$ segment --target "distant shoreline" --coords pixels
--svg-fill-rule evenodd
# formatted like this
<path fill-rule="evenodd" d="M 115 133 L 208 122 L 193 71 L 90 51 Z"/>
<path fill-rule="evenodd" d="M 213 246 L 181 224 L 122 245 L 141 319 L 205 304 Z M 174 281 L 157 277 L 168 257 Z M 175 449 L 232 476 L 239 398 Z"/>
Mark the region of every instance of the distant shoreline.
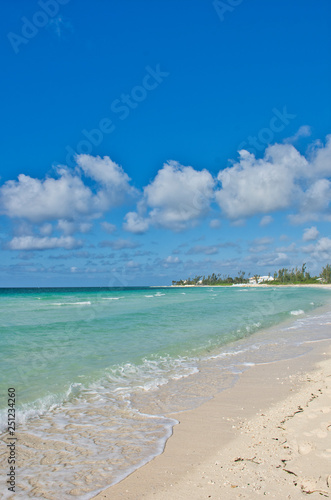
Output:
<path fill-rule="evenodd" d="M 170 288 L 190 288 L 221 287 L 230 288 L 235 287 L 235 288 L 239 287 L 260 288 L 269 288 L 274 286 L 277 287 L 303 287 L 324 288 L 331 288 L 331 284 L 326 283 L 324 284 L 303 284 L 305 283 L 295 284 L 291 283 L 285 284 L 277 284 L 273 283 L 267 284 L 266 283 L 254 284 L 242 283 L 244 284 L 226 284 L 204 285 L 171 285 Z"/>
<path fill-rule="evenodd" d="M 240 284 L 234 284 L 229 284 L 200 285 L 191 284 L 193 285 L 147 285 L 117 286 L 110 287 L 106 286 L 60 286 L 38 287 L 28 286 L 20 287 L 16 286 L 10 287 L 0 287 L 0 290 L 27 290 L 27 289 L 40 291 L 52 289 L 60 290 L 71 289 L 101 290 L 118 289 L 131 289 L 166 288 L 203 288 L 222 287 L 227 288 L 236 287 L 234 288 L 243 287 L 257 288 L 279 287 L 304 287 L 327 288 L 331 288 L 331 283 L 320 284 L 308 283 L 307 284 L 303 283 L 298 284 L 288 283 L 289 284 L 284 283 L 280 284 L 276 283 L 272 283 L 266 284 L 267 283 L 253 284 L 246 283 Z"/>

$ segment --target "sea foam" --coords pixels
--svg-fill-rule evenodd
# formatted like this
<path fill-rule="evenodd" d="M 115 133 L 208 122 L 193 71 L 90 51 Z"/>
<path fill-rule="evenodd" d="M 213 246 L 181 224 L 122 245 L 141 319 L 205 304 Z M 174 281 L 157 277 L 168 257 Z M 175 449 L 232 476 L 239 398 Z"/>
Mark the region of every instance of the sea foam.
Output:
<path fill-rule="evenodd" d="M 290 313 L 291 315 L 296 316 L 304 314 L 304 310 L 300 309 L 298 310 L 292 310 Z"/>

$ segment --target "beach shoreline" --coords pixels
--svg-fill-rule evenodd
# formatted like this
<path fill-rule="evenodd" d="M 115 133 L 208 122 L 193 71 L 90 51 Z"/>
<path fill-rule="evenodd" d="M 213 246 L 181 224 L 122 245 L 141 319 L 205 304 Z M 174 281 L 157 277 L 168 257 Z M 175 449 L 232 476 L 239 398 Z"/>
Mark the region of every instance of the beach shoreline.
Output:
<path fill-rule="evenodd" d="M 241 374 L 237 383 L 195 409 L 167 415 L 179 421 L 162 453 L 118 483 L 108 488 L 93 498 L 100 500 L 114 498 L 130 500 L 147 499 L 166 500 L 171 498 L 182 499 L 225 498 L 229 499 L 250 498 L 261 495 L 277 498 L 301 498 L 306 494 L 330 496 L 331 478 L 331 468 L 327 466 L 331 456 L 331 413 L 330 409 L 331 391 L 330 387 L 331 373 L 331 339 L 313 343 L 311 351 L 299 357 L 253 366 Z"/>
<path fill-rule="evenodd" d="M 221 479 L 239 487 L 240 481 L 229 476 L 233 463 L 233 451 L 225 451 L 244 432 L 249 436 L 258 411 L 266 413 L 269 407 L 295 393 L 308 372 L 314 370 L 314 362 L 324 357 L 330 337 L 331 313 L 331 297 L 328 290 L 262 288 L 215 290 L 211 289 L 149 293 L 145 291 L 122 293 L 86 292 L 64 295 L 35 293 L 27 298 L 21 293 L 18 302 L 24 305 L 17 311 L 17 324 L 27 308 L 44 313 L 45 319 L 57 319 L 60 306 L 64 325 L 68 319 L 78 321 L 77 340 L 86 339 L 82 332 L 89 332 L 92 346 L 96 338 L 95 317 L 112 317 L 113 329 L 101 328 L 108 334 L 97 336 L 100 346 L 112 346 L 136 352 L 142 342 L 141 330 L 120 320 L 127 315 L 130 300 L 133 319 L 136 310 L 145 311 L 150 322 L 150 337 L 151 342 L 167 340 L 171 348 L 182 332 L 190 355 L 182 348 L 166 357 L 149 357 L 140 365 L 136 363 L 120 365 L 114 371 L 100 370 L 104 378 L 96 377 L 88 384 L 78 378 L 77 392 L 53 408 L 33 406 L 40 414 L 25 417 L 23 404 L 19 414 L 20 472 L 17 483 L 18 497 L 37 496 L 52 499 L 58 498 L 59 487 L 63 498 L 114 498 L 195 498 L 212 497 L 211 484 L 221 488 Z M 93 369 L 95 356 L 86 357 L 86 363 L 78 363 L 79 369 L 88 365 Z M 230 459 L 214 470 L 220 454 Z M 130 334 L 130 338 L 117 335 L 120 329 Z M 249 449 L 243 458 L 252 458 L 255 468 L 255 460 Z M 79 343 L 81 355 L 86 355 L 85 344 Z M 155 317 L 164 322 L 155 330 Z M 55 344 L 44 344 L 42 353 Z M 114 325 L 115 311 L 120 321 Z M 6 302 L 18 305 L 11 297 Z M 146 343 L 141 348 L 145 356 Z M 7 316 L 10 322 L 10 307 Z M 245 465 L 238 461 L 235 465 Z"/>
<path fill-rule="evenodd" d="M 202 288 L 225 287 L 238 287 L 259 288 L 270 288 L 274 287 L 281 288 L 295 287 L 312 288 L 331 289 L 331 284 L 327 283 L 322 284 L 320 283 L 312 283 L 308 284 L 300 283 L 276 284 L 272 282 L 268 283 L 250 284 L 252 283 L 228 284 L 203 285 L 188 284 L 190 285 L 171 285 L 167 288 Z"/>

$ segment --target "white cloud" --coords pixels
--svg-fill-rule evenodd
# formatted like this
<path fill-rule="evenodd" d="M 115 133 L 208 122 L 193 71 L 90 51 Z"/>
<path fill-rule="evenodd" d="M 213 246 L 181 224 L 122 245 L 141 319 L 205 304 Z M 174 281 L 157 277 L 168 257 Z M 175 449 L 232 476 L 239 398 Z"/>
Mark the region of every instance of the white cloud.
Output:
<path fill-rule="evenodd" d="M 240 218 L 287 208 L 300 198 L 301 191 L 296 182 L 296 178 L 302 175 L 307 169 L 308 162 L 292 145 L 276 145 L 267 148 L 263 159 L 256 159 L 254 155 L 242 150 L 239 162 L 219 172 L 218 177 L 223 186 L 216 194 L 216 199 L 224 213 L 232 219 Z"/>
<path fill-rule="evenodd" d="M 138 213 L 134 212 L 130 212 L 125 215 L 125 223 L 123 224 L 123 228 L 128 231 L 137 234 L 142 234 L 146 232 L 148 230 L 149 226 L 149 221 L 148 219 L 141 216 Z"/>
<path fill-rule="evenodd" d="M 123 201 L 127 195 L 133 195 L 137 192 L 129 183 L 130 179 L 120 166 L 111 161 L 109 157 L 101 158 L 88 155 L 78 155 L 76 173 L 65 167 L 57 167 L 58 178 L 48 177 L 42 180 L 22 174 L 18 175 L 18 181 L 10 180 L 0 187 L 0 213 L 4 214 L 11 218 L 21 218 L 37 224 L 60 219 L 68 221 L 97 217 L 110 208 L 117 205 Z M 82 172 L 98 183 L 95 194 L 90 187 L 85 185 L 81 177 Z"/>
<path fill-rule="evenodd" d="M 99 156 L 95 157 L 87 154 L 76 155 L 76 161 L 78 165 L 83 171 L 86 176 L 89 177 L 98 183 L 104 186 L 105 190 L 99 193 L 100 197 L 106 197 L 109 205 L 112 206 L 119 204 L 124 200 L 126 196 L 135 194 L 135 189 L 129 184 L 130 180 L 129 176 L 124 172 L 123 168 L 115 163 L 106 155 L 103 159 Z"/>
<path fill-rule="evenodd" d="M 331 196 L 331 182 L 327 177 L 331 177 L 331 134 L 326 139 L 325 145 L 319 142 L 310 150 L 306 159 L 291 144 L 276 144 L 267 148 L 263 159 L 258 159 L 253 155 L 244 150 L 240 152 L 240 161 L 219 172 L 218 178 L 222 185 L 221 189 L 216 192 L 216 199 L 224 213 L 231 219 L 236 220 L 262 213 L 293 208 L 297 211 L 288 216 L 292 223 L 300 224 L 311 220 L 328 219 Z M 261 220 L 260 225 L 265 225 L 272 220 L 270 215 L 265 215 Z M 298 133 L 302 136 L 309 133 L 308 128 L 302 127 Z"/>
<path fill-rule="evenodd" d="M 18 181 L 9 180 L 0 189 L 0 202 L 1 212 L 12 218 L 23 218 L 35 223 L 39 223 L 52 220 L 70 218 L 76 218 L 80 216 L 86 216 L 102 207 L 98 206 L 98 200 L 94 197 L 90 189 L 84 185 L 81 179 L 76 176 L 72 176 L 67 169 L 61 169 L 59 179 L 49 178 L 41 180 L 21 174 L 18 177 Z"/>
<path fill-rule="evenodd" d="M 160 262 L 165 269 L 166 267 L 166 269 L 181 263 L 182 261 L 178 258 L 180 257 L 170 255 L 161 261 Z"/>
<path fill-rule="evenodd" d="M 331 256 L 331 239 L 326 237 L 321 237 L 315 244 L 311 244 L 304 247 L 303 246 L 303 251 L 311 255 L 310 256 L 310 257 L 318 261 L 324 261 L 329 260 L 330 262 Z"/>
<path fill-rule="evenodd" d="M 311 130 L 310 126 L 306 125 L 302 125 L 294 135 L 284 140 L 285 143 L 291 143 L 296 142 L 299 138 L 303 137 L 307 137 L 311 135 Z"/>
<path fill-rule="evenodd" d="M 322 143 L 318 142 L 314 149 L 313 149 L 311 161 L 312 169 L 312 175 L 320 175 L 331 176 L 331 134 L 326 137 L 326 142 L 325 147 Z"/>
<path fill-rule="evenodd" d="M 299 212 L 295 214 L 290 214 L 288 217 L 291 223 L 295 224 L 299 224 L 311 221 L 316 221 L 322 218 L 328 218 L 327 212 L 331 199 L 331 182 L 327 179 L 319 179 L 311 184 L 309 188 L 302 194 L 300 208 Z"/>
<path fill-rule="evenodd" d="M 264 227 L 268 225 L 273 221 L 273 217 L 269 215 L 266 215 L 262 217 L 259 225 L 263 227 Z"/>
<path fill-rule="evenodd" d="M 216 188 L 216 181 L 206 169 L 199 171 L 172 161 L 165 164 L 145 188 L 135 211 L 126 212 L 122 227 L 131 233 L 143 234 L 152 226 L 179 231 L 193 226 L 209 213 L 211 203 L 215 198 L 224 215 L 231 219 L 231 224 L 239 225 L 245 223 L 246 218 L 261 213 L 260 226 L 264 227 L 273 221 L 272 212 L 292 208 L 292 214 L 288 216 L 291 222 L 300 223 L 322 219 L 330 220 L 331 184 L 331 134 L 324 144 L 317 142 L 305 158 L 290 144 L 276 144 L 267 148 L 263 158 L 259 159 L 246 151 L 241 151 L 239 161 L 219 172 L 218 177 L 220 184 Z M 0 188 L 0 213 L 15 219 L 13 238 L 9 244 L 9 248 L 27 245 L 37 248 L 49 245 L 61 245 L 71 245 L 65 239 L 77 232 L 86 233 L 91 229 L 91 221 L 125 200 L 127 196 L 135 196 L 138 192 L 130 185 L 130 179 L 123 169 L 108 157 L 101 158 L 88 155 L 77 155 L 77 168 L 73 171 L 65 167 L 57 167 L 57 175 L 43 179 L 34 178 L 21 174 L 18 179 L 5 182 Z M 134 248 L 127 240 L 102 241 L 100 246 L 109 246 L 115 249 Z M 103 230 L 111 234 L 117 228 L 112 224 L 102 221 Z M 217 214 L 208 224 L 213 228 L 219 227 L 220 221 Z M 303 241 L 312 241 L 312 228 L 303 235 Z M 58 238 L 50 238 L 54 230 L 60 231 L 63 236 Z M 296 135 L 303 135 L 309 131 L 302 127 Z M 215 253 L 218 245 L 207 250 Z M 199 253 L 208 253 L 201 246 Z M 39 230 L 34 229 L 33 224 L 39 224 Z M 39 237 L 33 236 L 38 230 Z"/>
<path fill-rule="evenodd" d="M 19 236 L 21 237 L 15 237 L 8 243 L 8 247 L 13 250 L 42 250 L 58 248 L 73 249 L 82 246 L 82 242 L 75 240 L 72 236 L 52 237 Z"/>
<path fill-rule="evenodd" d="M 168 264 L 175 264 L 180 263 L 180 259 L 176 256 L 167 256 L 169 257 L 165 258 L 164 262 Z"/>
<path fill-rule="evenodd" d="M 144 196 L 142 201 L 138 205 L 138 214 L 134 212 L 127 213 L 125 229 L 135 232 L 144 232 L 149 224 L 178 231 L 182 230 L 195 224 L 198 219 L 207 214 L 213 194 L 214 180 L 211 174 L 206 170 L 198 171 L 189 166 L 185 167 L 176 162 L 172 161 L 163 166 L 158 172 L 155 178 L 149 185 L 144 188 Z"/>
<path fill-rule="evenodd" d="M 306 191 L 302 200 L 301 207 L 301 211 L 304 213 L 314 213 L 324 211 L 328 206 L 330 202 L 331 198 L 331 182 L 326 179 L 319 179 L 310 186 Z"/>
<path fill-rule="evenodd" d="M 303 241 L 311 241 L 316 240 L 319 235 L 319 232 L 315 226 L 311 226 L 313 227 L 307 228 L 304 231 L 303 237 Z"/>

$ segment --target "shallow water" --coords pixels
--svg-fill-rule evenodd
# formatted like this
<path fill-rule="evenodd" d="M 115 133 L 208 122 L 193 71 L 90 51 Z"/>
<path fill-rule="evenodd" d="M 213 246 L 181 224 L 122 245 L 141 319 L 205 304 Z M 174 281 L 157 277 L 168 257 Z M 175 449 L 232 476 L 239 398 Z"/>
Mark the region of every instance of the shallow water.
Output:
<path fill-rule="evenodd" d="M 98 491 L 119 480 L 157 454 L 161 452 L 175 422 L 170 413 L 195 407 L 218 392 L 234 384 L 239 375 L 251 365 L 299 356 L 311 348 L 310 343 L 328 338 L 331 314 L 318 308 L 328 305 L 331 299 L 330 290 L 308 288 L 210 288 L 69 289 L 0 290 L 1 337 L 0 348 L 2 354 L 0 382 L 1 394 L 6 394 L 9 386 L 15 387 L 17 395 L 17 414 L 20 461 L 16 498 L 58 498 L 59 487 L 63 499 L 72 497 L 89 498 Z M 2 406 L 2 430 L 6 431 L 6 407 Z"/>

